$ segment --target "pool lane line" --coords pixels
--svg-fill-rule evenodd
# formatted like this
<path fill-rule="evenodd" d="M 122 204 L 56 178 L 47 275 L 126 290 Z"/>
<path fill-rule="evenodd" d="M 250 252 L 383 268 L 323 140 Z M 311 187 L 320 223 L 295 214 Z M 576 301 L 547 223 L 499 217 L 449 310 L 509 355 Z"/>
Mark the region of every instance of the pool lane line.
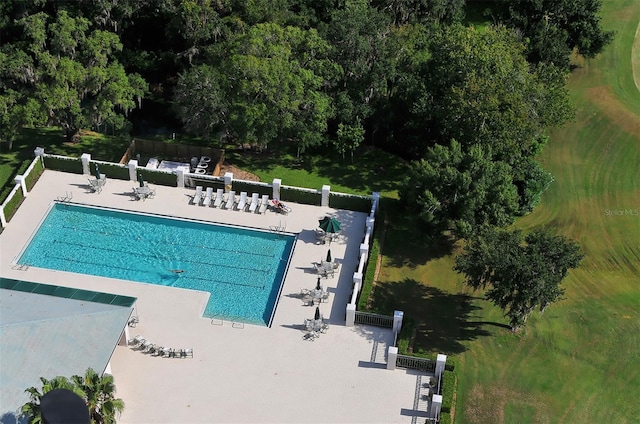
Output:
<path fill-rule="evenodd" d="M 172 261 L 176 258 L 172 256 L 159 256 L 137 251 L 123 251 L 119 249 L 115 249 L 104 247 L 97 247 L 93 245 L 89 245 L 73 242 L 61 241 L 56 239 L 52 243 L 59 243 L 79 247 L 101 251 L 107 251 L 120 254 L 126 254 L 137 257 L 146 257 L 158 260 L 163 260 Z M 227 267 L 242 270 L 246 270 L 266 273 L 271 272 L 271 269 L 262 269 L 250 267 L 246 267 L 235 265 L 230 265 L 226 263 L 212 262 L 199 261 L 187 259 L 181 259 L 180 262 L 219 267 Z M 276 258 L 278 256 L 273 255 L 272 258 Z"/>
<path fill-rule="evenodd" d="M 241 253 L 249 255 L 267 257 L 275 257 L 276 255 L 267 254 L 249 251 L 247 250 L 239 250 L 205 246 L 206 245 L 195 245 L 189 244 L 189 245 L 178 243 L 167 243 L 160 240 L 148 240 L 146 241 L 158 243 L 169 244 L 173 246 L 181 246 L 187 248 L 201 248 L 216 251 L 221 251 L 235 253 Z M 63 224 L 62 228 L 78 232 L 78 231 L 85 232 L 107 236 L 111 236 L 119 238 L 123 236 L 115 233 L 102 232 L 90 230 L 82 228 L 65 226 Z M 138 238 L 135 240 L 147 240 L 142 238 Z"/>
<path fill-rule="evenodd" d="M 45 257 L 47 257 L 65 261 L 71 263 L 75 263 L 99 266 L 109 266 L 109 267 L 131 272 L 141 272 L 140 269 L 129 268 L 110 265 L 105 263 L 94 262 L 71 259 L 47 254 Z M 184 278 L 225 284 L 229 285 L 240 286 L 264 290 L 265 285 L 260 285 L 262 286 L 240 283 L 236 283 L 228 281 L 214 279 L 201 277 L 188 276 L 184 277 L 185 273 L 181 273 L 179 278 L 176 275 L 176 280 Z M 175 286 L 169 286 L 162 284 L 147 283 L 160 286 L 169 287 L 177 287 Z M 104 277 L 107 278 L 117 278 L 115 277 Z M 68 272 L 77 272 L 75 271 L 65 271 Z"/>

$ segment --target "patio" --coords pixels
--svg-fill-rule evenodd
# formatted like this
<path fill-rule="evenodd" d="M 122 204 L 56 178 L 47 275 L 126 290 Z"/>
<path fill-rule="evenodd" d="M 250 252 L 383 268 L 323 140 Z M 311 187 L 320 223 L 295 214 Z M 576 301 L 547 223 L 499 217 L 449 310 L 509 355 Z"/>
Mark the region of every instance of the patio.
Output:
<path fill-rule="evenodd" d="M 156 186 L 156 196 L 144 202 L 135 201 L 131 195 L 132 182 L 110 179 L 99 194 L 89 190 L 86 176 L 52 171 L 46 171 L 0 237 L 1 260 L 0 271 L 3 277 L 76 287 L 138 297 L 136 311 L 139 321 L 130 336 L 138 334 L 155 343 L 176 348 L 193 348 L 194 358 L 185 361 L 145 355 L 124 346 L 115 348 L 110 364 L 120 396 L 127 407 L 119 421 L 124 423 L 209 422 L 243 423 L 292 422 L 327 423 L 409 423 L 425 415 L 417 410 L 422 375 L 411 371 L 385 369 L 386 346 L 393 341 L 391 330 L 366 326 L 345 327 L 345 310 L 350 294 L 366 217 L 363 213 L 290 203 L 291 212 L 285 216 L 268 210 L 264 215 L 192 205 L 190 200 L 195 190 Z M 266 229 L 285 226 L 287 232 L 298 233 L 298 238 L 271 328 L 207 319 L 201 316 L 208 294 L 159 286 L 32 268 L 15 269 L 12 262 L 29 239 L 52 201 L 71 192 L 73 202 Z M 317 245 L 315 231 L 321 218 L 329 213 L 342 223 L 341 238 L 331 243 L 332 259 L 340 264 L 334 278 L 322 279 L 329 296 L 322 304 L 322 314 L 332 328 L 313 343 L 303 342 L 304 320 L 311 317 L 315 308 L 307 307 L 300 297 L 301 290 L 315 287 L 317 275 L 311 263 L 327 253 L 327 246 Z"/>

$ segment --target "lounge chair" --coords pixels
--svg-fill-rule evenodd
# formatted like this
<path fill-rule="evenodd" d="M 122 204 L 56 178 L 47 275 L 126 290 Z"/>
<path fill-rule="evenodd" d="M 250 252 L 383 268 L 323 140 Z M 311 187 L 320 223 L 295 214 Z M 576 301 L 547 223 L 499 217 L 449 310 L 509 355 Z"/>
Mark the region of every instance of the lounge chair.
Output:
<path fill-rule="evenodd" d="M 316 331 L 310 331 L 303 336 L 303 340 L 309 341 L 313 341 L 320 336 L 318 334 Z"/>
<path fill-rule="evenodd" d="M 128 344 L 135 348 L 137 346 L 146 340 L 140 335 L 136 335 L 133 339 L 128 340 Z"/>
<path fill-rule="evenodd" d="M 196 189 L 195 194 L 193 198 L 193 204 L 195 205 L 199 205 L 202 198 L 203 187 L 201 186 L 196 186 Z"/>
<path fill-rule="evenodd" d="M 203 206 L 209 206 L 212 200 L 213 190 L 213 188 L 211 187 L 207 187 L 205 196 L 202 203 Z"/>
<path fill-rule="evenodd" d="M 247 202 L 247 192 L 241 192 L 239 201 L 237 205 L 237 210 L 242 211 L 245 209 Z"/>
<path fill-rule="evenodd" d="M 101 192 L 102 188 L 106 183 L 106 175 L 102 174 L 99 179 L 96 178 L 88 179 L 89 185 L 94 192 L 99 193 Z"/>
<path fill-rule="evenodd" d="M 235 199 L 235 191 L 231 191 L 228 193 L 228 197 L 227 200 L 225 204 L 225 209 L 233 209 L 236 202 Z"/>
<path fill-rule="evenodd" d="M 287 206 L 283 203 L 277 199 L 273 199 L 272 202 L 272 206 L 273 210 L 279 213 L 287 215 L 290 211 L 291 213 L 291 208 Z"/>
<path fill-rule="evenodd" d="M 221 189 L 217 189 L 214 202 L 213 203 L 213 207 L 217 207 L 219 208 L 222 204 L 224 200 L 224 190 L 220 188 Z"/>
<path fill-rule="evenodd" d="M 189 357 L 193 358 L 193 349 L 181 349 L 177 351 L 174 351 L 174 357 L 178 357 L 183 358 Z"/>
<path fill-rule="evenodd" d="M 252 196 L 248 211 L 252 213 L 254 213 L 256 210 L 258 206 L 259 202 L 259 193 L 253 193 Z"/>
<path fill-rule="evenodd" d="M 261 199 L 260 207 L 258 212 L 261 214 L 264 214 L 269 204 L 269 199 L 268 195 L 263 195 Z"/>

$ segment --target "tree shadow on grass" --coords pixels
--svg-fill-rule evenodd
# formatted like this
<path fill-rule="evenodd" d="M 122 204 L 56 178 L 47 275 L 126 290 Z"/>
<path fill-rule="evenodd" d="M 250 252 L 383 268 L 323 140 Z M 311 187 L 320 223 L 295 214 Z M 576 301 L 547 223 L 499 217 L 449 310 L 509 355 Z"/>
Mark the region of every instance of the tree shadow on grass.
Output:
<path fill-rule="evenodd" d="M 479 337 L 492 335 L 482 327 L 489 323 L 472 320 L 473 312 L 481 308 L 473 304 L 474 297 L 461 293 L 451 294 L 434 287 L 427 286 L 415 280 L 407 278 L 401 281 L 378 283 L 375 289 L 372 307 L 376 311 L 386 314 L 393 314 L 394 309 L 404 311 L 404 323 L 413 323 L 414 331 L 409 348 L 415 353 L 422 352 L 453 354 L 464 352 L 467 348 L 464 342 L 472 341 Z"/>
<path fill-rule="evenodd" d="M 429 261 L 449 255 L 453 252 L 456 240 L 447 234 L 430 235 L 421 222 L 414 214 L 405 213 L 397 202 L 386 202 L 384 211 L 386 215 L 386 231 L 382 253 L 389 262 L 388 266 L 414 268 L 415 266 L 425 264 Z"/>

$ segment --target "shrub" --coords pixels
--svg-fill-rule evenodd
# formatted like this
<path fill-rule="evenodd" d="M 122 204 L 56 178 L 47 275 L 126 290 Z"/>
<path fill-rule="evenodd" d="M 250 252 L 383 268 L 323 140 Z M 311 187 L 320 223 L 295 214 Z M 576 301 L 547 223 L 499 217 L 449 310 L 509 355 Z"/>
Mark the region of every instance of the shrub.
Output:
<path fill-rule="evenodd" d="M 349 210 L 367 213 L 371 211 L 372 204 L 372 200 L 370 196 L 362 196 L 339 193 L 330 193 L 329 198 L 329 204 L 331 208 Z"/>
<path fill-rule="evenodd" d="M 82 164 L 81 159 L 77 158 L 71 158 L 56 156 L 43 156 L 44 166 L 48 169 L 56 170 L 66 172 L 78 174 L 82 174 L 83 172 Z"/>
<path fill-rule="evenodd" d="M 281 187 L 280 196 L 282 201 L 289 201 L 302 204 L 317 205 L 321 205 L 321 193 L 316 190 L 302 190 L 295 188 L 286 186 L 288 187 Z"/>
<path fill-rule="evenodd" d="M 455 392 L 457 389 L 457 377 L 455 373 L 450 371 L 444 371 L 442 378 L 441 393 L 443 397 L 442 402 L 442 412 L 452 413 L 454 406 L 453 401 Z"/>
<path fill-rule="evenodd" d="M 374 226 L 374 229 L 371 246 L 369 252 L 369 256 L 365 268 L 365 272 L 363 278 L 362 286 L 359 297 L 357 309 L 363 311 L 367 310 L 367 304 L 373 290 L 374 280 L 378 257 L 380 253 L 380 246 L 378 238 L 379 236 L 378 226 Z"/>

